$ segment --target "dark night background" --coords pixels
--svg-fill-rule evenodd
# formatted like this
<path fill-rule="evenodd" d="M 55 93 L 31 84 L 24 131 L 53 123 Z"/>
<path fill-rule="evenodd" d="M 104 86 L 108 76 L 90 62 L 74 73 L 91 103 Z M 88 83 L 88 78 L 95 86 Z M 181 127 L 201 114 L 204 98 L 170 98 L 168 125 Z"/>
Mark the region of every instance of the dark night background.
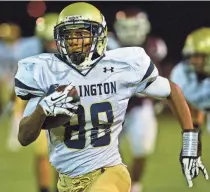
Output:
<path fill-rule="evenodd" d="M 199 27 L 205 26 L 210 27 L 210 2 L 201 2 L 203 1 L 191 2 L 188 1 L 184 2 L 179 1 L 175 2 L 171 1 L 166 2 L 162 1 L 158 2 L 146 1 L 134 1 L 136 2 L 128 1 L 89 1 L 94 5 L 101 10 L 102 13 L 104 14 L 108 24 L 109 30 L 112 30 L 112 24 L 114 20 L 116 12 L 124 8 L 129 7 L 138 7 L 147 12 L 152 27 L 151 34 L 159 36 L 163 38 L 166 42 L 168 46 L 169 53 L 167 58 L 176 62 L 181 58 L 180 52 L 187 34 L 193 30 Z M 10 2 L 12 1 L 6 2 L 0 2 L 0 22 L 5 22 L 10 21 L 18 23 L 21 27 L 23 31 L 23 36 L 28 36 L 33 35 L 33 32 L 36 19 L 29 16 L 26 10 L 28 2 Z M 46 1 L 46 12 L 60 12 L 64 7 L 73 1 Z"/>

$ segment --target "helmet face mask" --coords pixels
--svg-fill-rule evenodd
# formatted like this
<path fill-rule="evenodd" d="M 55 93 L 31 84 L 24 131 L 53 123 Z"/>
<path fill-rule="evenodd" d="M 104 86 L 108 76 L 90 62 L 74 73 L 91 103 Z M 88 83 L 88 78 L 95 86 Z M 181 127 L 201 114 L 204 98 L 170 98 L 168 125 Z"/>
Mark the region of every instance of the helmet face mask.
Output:
<path fill-rule="evenodd" d="M 191 66 L 191 69 L 197 73 L 201 73 L 203 74 L 210 75 L 210 55 L 199 53 L 191 55 L 188 58 L 189 65 Z"/>
<path fill-rule="evenodd" d="M 114 23 L 114 29 L 117 36 L 120 42 L 123 46 L 137 46 L 142 45 L 145 41 L 147 36 L 150 31 L 150 23 L 149 21 L 146 13 L 140 10 L 136 9 L 127 9 L 129 10 L 121 11 L 117 12 L 116 17 L 116 19 Z"/>
<path fill-rule="evenodd" d="M 198 72 L 198 73 L 202 72 L 204 66 L 206 55 L 202 54 L 194 54 L 188 57 L 188 61 L 193 71 Z"/>
<path fill-rule="evenodd" d="M 60 55 L 68 64 L 74 67 L 79 70 L 88 69 L 98 60 L 95 59 L 102 57 L 106 51 L 107 39 L 107 26 L 104 17 L 99 10 L 95 7 L 87 3 L 83 2 L 78 2 L 69 5 L 63 9 L 59 15 L 58 19 L 57 24 L 54 29 L 54 38 L 56 42 L 57 48 Z"/>
<path fill-rule="evenodd" d="M 84 62 L 85 58 L 91 51 L 91 47 L 93 38 L 91 34 L 91 32 L 81 28 L 82 29 L 77 29 L 71 30 L 63 34 L 63 39 L 64 47 L 60 48 L 63 49 L 66 51 L 66 56 L 68 56 L 71 60 L 71 61 L 77 65 L 78 65 L 82 62 Z"/>
<path fill-rule="evenodd" d="M 116 32 L 117 35 L 119 39 L 123 45 L 131 45 L 135 46 L 143 44 L 146 38 L 146 33 L 143 29 L 142 31 L 142 26 L 138 25 L 138 24 L 135 19 L 128 19 L 126 20 L 121 22 L 117 22 L 115 26 Z"/>
<path fill-rule="evenodd" d="M 75 64 L 76 65 L 78 65 L 85 61 L 85 57 L 88 57 L 90 53 L 95 53 L 96 51 L 96 44 L 102 39 L 99 39 L 103 32 L 104 31 L 103 26 L 95 22 L 86 21 L 82 20 L 75 20 L 72 22 L 65 22 L 60 24 L 56 26 L 54 31 L 56 43 L 57 43 L 58 49 L 60 54 L 65 57 L 70 58 L 71 62 Z"/>

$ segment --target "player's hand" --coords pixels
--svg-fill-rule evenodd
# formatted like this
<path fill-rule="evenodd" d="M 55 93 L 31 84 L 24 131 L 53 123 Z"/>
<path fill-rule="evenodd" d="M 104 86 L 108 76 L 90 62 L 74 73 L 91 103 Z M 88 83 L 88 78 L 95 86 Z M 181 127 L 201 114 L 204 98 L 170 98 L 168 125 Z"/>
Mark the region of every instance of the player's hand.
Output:
<path fill-rule="evenodd" d="M 192 180 L 198 176 L 200 172 L 201 171 L 205 178 L 205 179 L 209 179 L 209 177 L 206 169 L 201 160 L 201 151 L 202 145 L 201 147 L 200 130 L 198 129 L 193 129 L 195 130 L 187 131 L 183 131 L 183 145 L 182 150 L 180 156 L 180 161 L 182 168 L 183 173 L 190 188 L 194 185 L 193 184 Z"/>
<path fill-rule="evenodd" d="M 59 92 L 55 90 L 55 91 L 42 99 L 39 104 L 40 104 L 44 111 L 47 117 L 48 116 L 55 116 L 59 114 L 67 115 L 72 117 L 78 108 L 78 102 L 76 103 L 72 103 L 73 99 L 71 96 L 68 96 L 69 92 L 74 86 L 71 84 L 67 86 L 66 87 L 63 91 L 61 91 Z"/>

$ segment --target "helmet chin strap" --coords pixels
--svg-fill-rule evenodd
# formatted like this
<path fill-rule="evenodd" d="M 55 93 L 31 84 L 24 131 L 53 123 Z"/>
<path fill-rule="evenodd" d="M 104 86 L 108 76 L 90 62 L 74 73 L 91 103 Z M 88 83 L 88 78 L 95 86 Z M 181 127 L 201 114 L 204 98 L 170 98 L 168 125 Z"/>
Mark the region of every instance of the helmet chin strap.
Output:
<path fill-rule="evenodd" d="M 78 65 L 84 62 L 85 60 L 85 54 L 83 53 L 75 53 L 71 55 L 70 58 L 72 62 L 73 63 L 77 65 Z"/>
<path fill-rule="evenodd" d="M 76 55 L 72 54 L 70 57 L 67 55 L 65 56 L 68 62 L 76 68 L 76 69 L 81 70 L 86 70 L 91 68 L 91 64 L 93 52 L 91 52 L 88 57 L 85 57 L 85 55 L 81 56 L 80 54 Z M 82 57 L 80 59 L 80 60 L 77 58 L 76 57 Z M 76 59 L 76 61 L 73 60 Z M 72 57 L 74 57 L 75 55 L 75 58 Z M 77 63 L 78 61 L 78 65 Z"/>
<path fill-rule="evenodd" d="M 86 53 L 79 53 L 71 54 L 69 57 L 66 50 L 63 45 L 62 47 L 63 57 L 65 57 L 69 63 L 69 64 L 73 65 L 76 69 L 81 70 L 86 70 L 91 68 L 92 61 L 92 57 L 94 52 L 94 49 L 96 49 L 96 40 L 95 38 L 95 42 L 92 44 L 91 49 L 87 57 L 85 54 Z M 60 43 L 62 43 L 61 41 Z"/>

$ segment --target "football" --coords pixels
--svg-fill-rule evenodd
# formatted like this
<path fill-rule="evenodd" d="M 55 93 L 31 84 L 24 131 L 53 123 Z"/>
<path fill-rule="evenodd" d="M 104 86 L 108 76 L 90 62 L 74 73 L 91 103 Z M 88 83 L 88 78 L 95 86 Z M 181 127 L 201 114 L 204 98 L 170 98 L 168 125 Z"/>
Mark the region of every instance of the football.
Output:
<path fill-rule="evenodd" d="M 68 96 L 69 96 L 73 97 L 73 99 L 72 103 L 80 101 L 79 100 L 79 96 L 77 91 L 75 87 L 73 87 L 69 92 Z M 56 91 L 61 92 L 65 91 L 63 90 L 69 85 L 60 85 L 62 86 L 58 86 L 56 89 Z"/>
<path fill-rule="evenodd" d="M 69 121 L 71 117 L 70 117 L 66 115 L 58 115 L 56 116 L 50 116 L 46 118 L 44 123 L 42 127 L 42 129 L 49 129 L 56 128 L 62 126 Z M 74 99 L 70 102 L 72 103 L 76 103 L 80 101 L 80 98 L 77 91 L 75 87 L 73 87 L 69 92 L 68 96 L 70 96 Z M 61 85 L 56 88 L 54 87 L 50 87 L 50 88 L 47 94 L 48 95 L 55 91 L 55 90 L 59 92 L 64 91 L 64 89 L 69 85 Z"/>

